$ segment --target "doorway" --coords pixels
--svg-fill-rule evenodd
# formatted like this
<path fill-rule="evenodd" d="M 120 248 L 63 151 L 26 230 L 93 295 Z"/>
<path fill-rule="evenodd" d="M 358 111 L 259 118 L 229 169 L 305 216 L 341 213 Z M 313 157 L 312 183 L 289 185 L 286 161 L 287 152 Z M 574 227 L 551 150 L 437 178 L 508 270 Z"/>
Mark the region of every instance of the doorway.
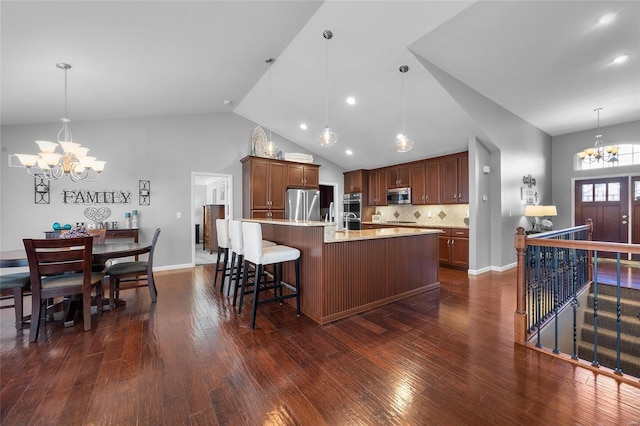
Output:
<path fill-rule="evenodd" d="M 191 229 L 194 231 L 191 233 L 192 245 L 192 265 L 215 263 L 217 255 L 216 251 L 212 253 L 205 246 L 205 221 L 203 215 L 204 210 L 203 205 L 209 205 L 222 206 L 218 210 L 224 212 L 220 215 L 227 218 L 233 218 L 233 186 L 232 175 L 228 174 L 201 172 L 192 172 L 191 187 Z"/>
<path fill-rule="evenodd" d="M 629 176 L 579 180 L 575 182 L 575 225 L 582 225 L 590 217 L 593 221 L 593 241 L 600 241 L 628 243 L 631 230 L 629 216 L 629 209 L 632 202 L 632 195 L 629 189 Z"/>

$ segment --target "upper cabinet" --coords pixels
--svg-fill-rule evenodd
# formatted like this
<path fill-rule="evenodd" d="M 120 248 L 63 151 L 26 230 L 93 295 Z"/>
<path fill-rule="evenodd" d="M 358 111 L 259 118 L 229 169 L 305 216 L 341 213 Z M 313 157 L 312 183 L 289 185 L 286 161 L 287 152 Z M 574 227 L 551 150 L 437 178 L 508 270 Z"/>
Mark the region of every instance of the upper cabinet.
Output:
<path fill-rule="evenodd" d="M 444 204 L 469 204 L 469 166 L 468 151 L 455 154 L 427 159 L 374 170 L 358 170 L 344 173 L 344 193 L 362 192 L 369 206 L 376 206 L 387 205 L 386 194 L 388 188 L 395 188 L 410 187 L 412 191 L 412 205 Z"/>
<path fill-rule="evenodd" d="M 369 206 L 380 206 L 387 205 L 386 199 L 387 185 L 387 169 L 378 169 L 376 170 L 372 170 L 368 172 L 368 196 L 367 198 Z"/>
<path fill-rule="evenodd" d="M 319 188 L 319 166 L 311 164 L 302 164 L 297 163 L 293 164 L 288 164 L 287 167 L 288 176 L 287 181 L 287 187 L 294 188 L 317 189 Z"/>
<path fill-rule="evenodd" d="M 357 171 L 345 172 L 344 175 L 344 193 L 362 193 L 366 192 L 366 172 L 363 170 L 355 170 Z"/>
<path fill-rule="evenodd" d="M 319 189 L 319 165 L 295 163 L 283 160 L 271 159 L 253 156 L 248 156 L 241 159 L 243 178 L 243 218 L 284 218 L 286 191 L 288 187 Z"/>
<path fill-rule="evenodd" d="M 409 187 L 410 183 L 410 165 L 401 165 L 387 168 L 387 188 L 400 188 Z"/>
<path fill-rule="evenodd" d="M 469 197 L 468 153 L 463 153 L 444 157 L 440 160 L 441 172 L 441 187 L 440 195 L 442 204 L 469 203 Z"/>
<path fill-rule="evenodd" d="M 436 204 L 440 204 L 440 160 L 425 160 L 414 163 L 410 166 L 410 178 L 409 185 L 412 189 L 412 204 L 417 205 Z"/>

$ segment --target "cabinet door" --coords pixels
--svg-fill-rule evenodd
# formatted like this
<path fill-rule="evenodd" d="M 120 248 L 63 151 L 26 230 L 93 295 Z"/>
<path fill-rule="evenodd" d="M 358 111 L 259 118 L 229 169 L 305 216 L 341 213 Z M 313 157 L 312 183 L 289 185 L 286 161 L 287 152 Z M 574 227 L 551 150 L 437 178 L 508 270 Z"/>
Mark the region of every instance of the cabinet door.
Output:
<path fill-rule="evenodd" d="M 457 174 L 457 164 L 458 160 L 455 156 L 441 160 L 441 203 L 446 204 L 453 204 L 457 202 L 458 195 Z"/>
<path fill-rule="evenodd" d="M 288 176 L 287 179 L 287 187 L 296 188 L 304 188 L 304 166 L 297 164 L 288 164 L 287 167 Z"/>
<path fill-rule="evenodd" d="M 251 197 L 251 209 L 253 210 L 268 209 L 269 193 L 268 187 L 269 175 L 269 164 L 267 161 L 254 159 L 251 163 L 251 181 L 250 185 Z"/>
<path fill-rule="evenodd" d="M 285 219 L 285 210 L 272 210 L 271 213 L 271 218 L 274 219 Z"/>
<path fill-rule="evenodd" d="M 378 200 L 377 205 L 382 206 L 387 206 L 387 200 L 386 196 L 387 190 L 387 170 L 382 170 L 378 172 L 378 180 L 377 178 L 378 186 Z"/>
<path fill-rule="evenodd" d="M 409 187 L 410 177 L 410 167 L 408 166 L 402 166 L 397 168 L 397 173 L 398 187 Z"/>
<path fill-rule="evenodd" d="M 439 236 L 439 251 L 438 253 L 439 263 L 444 264 L 450 264 L 450 241 L 451 237 L 446 232 Z"/>
<path fill-rule="evenodd" d="M 378 201 L 378 172 L 370 172 L 368 175 L 368 189 L 367 204 L 370 206 L 376 206 Z"/>
<path fill-rule="evenodd" d="M 360 169 L 360 171 L 356 171 L 348 172 L 344 173 L 344 193 L 355 193 L 362 192 L 363 173 Z"/>
<path fill-rule="evenodd" d="M 305 188 L 310 189 L 319 189 L 319 168 L 315 166 L 304 166 L 304 180 Z"/>
<path fill-rule="evenodd" d="M 468 155 L 463 155 L 458 158 L 457 165 L 457 174 L 458 194 L 457 203 L 469 203 L 469 182 L 468 159 Z"/>
<path fill-rule="evenodd" d="M 426 180 L 426 174 L 425 163 L 421 162 L 412 165 L 410 169 L 410 185 L 412 189 L 412 205 L 421 205 L 426 203 L 426 188 L 425 184 Z"/>
<path fill-rule="evenodd" d="M 440 161 L 427 161 L 425 165 L 425 204 L 440 204 L 440 192 L 441 172 Z"/>
<path fill-rule="evenodd" d="M 454 266 L 468 268 L 469 239 L 465 238 L 451 237 L 451 250 L 450 263 Z"/>
<path fill-rule="evenodd" d="M 269 197 L 270 201 L 269 208 L 272 210 L 285 210 L 286 184 L 287 168 L 285 164 L 272 162 L 269 169 Z"/>

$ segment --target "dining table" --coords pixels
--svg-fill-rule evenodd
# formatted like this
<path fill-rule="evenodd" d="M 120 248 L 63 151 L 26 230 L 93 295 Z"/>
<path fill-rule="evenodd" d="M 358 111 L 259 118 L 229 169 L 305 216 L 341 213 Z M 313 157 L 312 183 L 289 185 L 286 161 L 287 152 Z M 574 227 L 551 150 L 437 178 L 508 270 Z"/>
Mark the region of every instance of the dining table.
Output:
<path fill-rule="evenodd" d="M 128 257 L 135 257 L 150 252 L 152 243 L 118 243 L 94 244 L 92 252 L 92 264 L 104 264 L 109 260 Z M 0 251 L 0 268 L 7 268 L 28 267 L 28 262 L 26 252 L 23 248 L 14 250 Z M 70 303 L 67 304 L 64 323 L 66 328 L 75 325 L 74 318 L 78 303 L 82 301 L 77 298 L 69 298 Z M 125 304 L 125 300 L 116 300 L 115 305 L 120 306 Z M 109 305 L 108 300 L 105 300 L 104 307 L 108 309 Z"/>

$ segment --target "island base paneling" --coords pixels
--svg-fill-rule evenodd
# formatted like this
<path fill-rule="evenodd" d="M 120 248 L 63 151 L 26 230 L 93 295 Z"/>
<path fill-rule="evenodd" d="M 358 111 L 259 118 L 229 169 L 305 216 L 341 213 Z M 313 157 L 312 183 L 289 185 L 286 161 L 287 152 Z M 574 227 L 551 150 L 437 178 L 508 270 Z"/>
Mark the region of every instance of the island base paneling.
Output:
<path fill-rule="evenodd" d="M 324 228 L 320 226 L 285 226 L 276 224 L 262 223 L 263 238 L 301 250 L 301 278 L 300 282 L 301 306 L 302 313 L 321 325 L 423 292 L 439 288 L 438 248 L 438 234 L 428 234 L 403 237 L 329 243 L 324 243 Z M 294 282 L 294 271 L 292 265 L 284 265 L 283 281 Z"/>

